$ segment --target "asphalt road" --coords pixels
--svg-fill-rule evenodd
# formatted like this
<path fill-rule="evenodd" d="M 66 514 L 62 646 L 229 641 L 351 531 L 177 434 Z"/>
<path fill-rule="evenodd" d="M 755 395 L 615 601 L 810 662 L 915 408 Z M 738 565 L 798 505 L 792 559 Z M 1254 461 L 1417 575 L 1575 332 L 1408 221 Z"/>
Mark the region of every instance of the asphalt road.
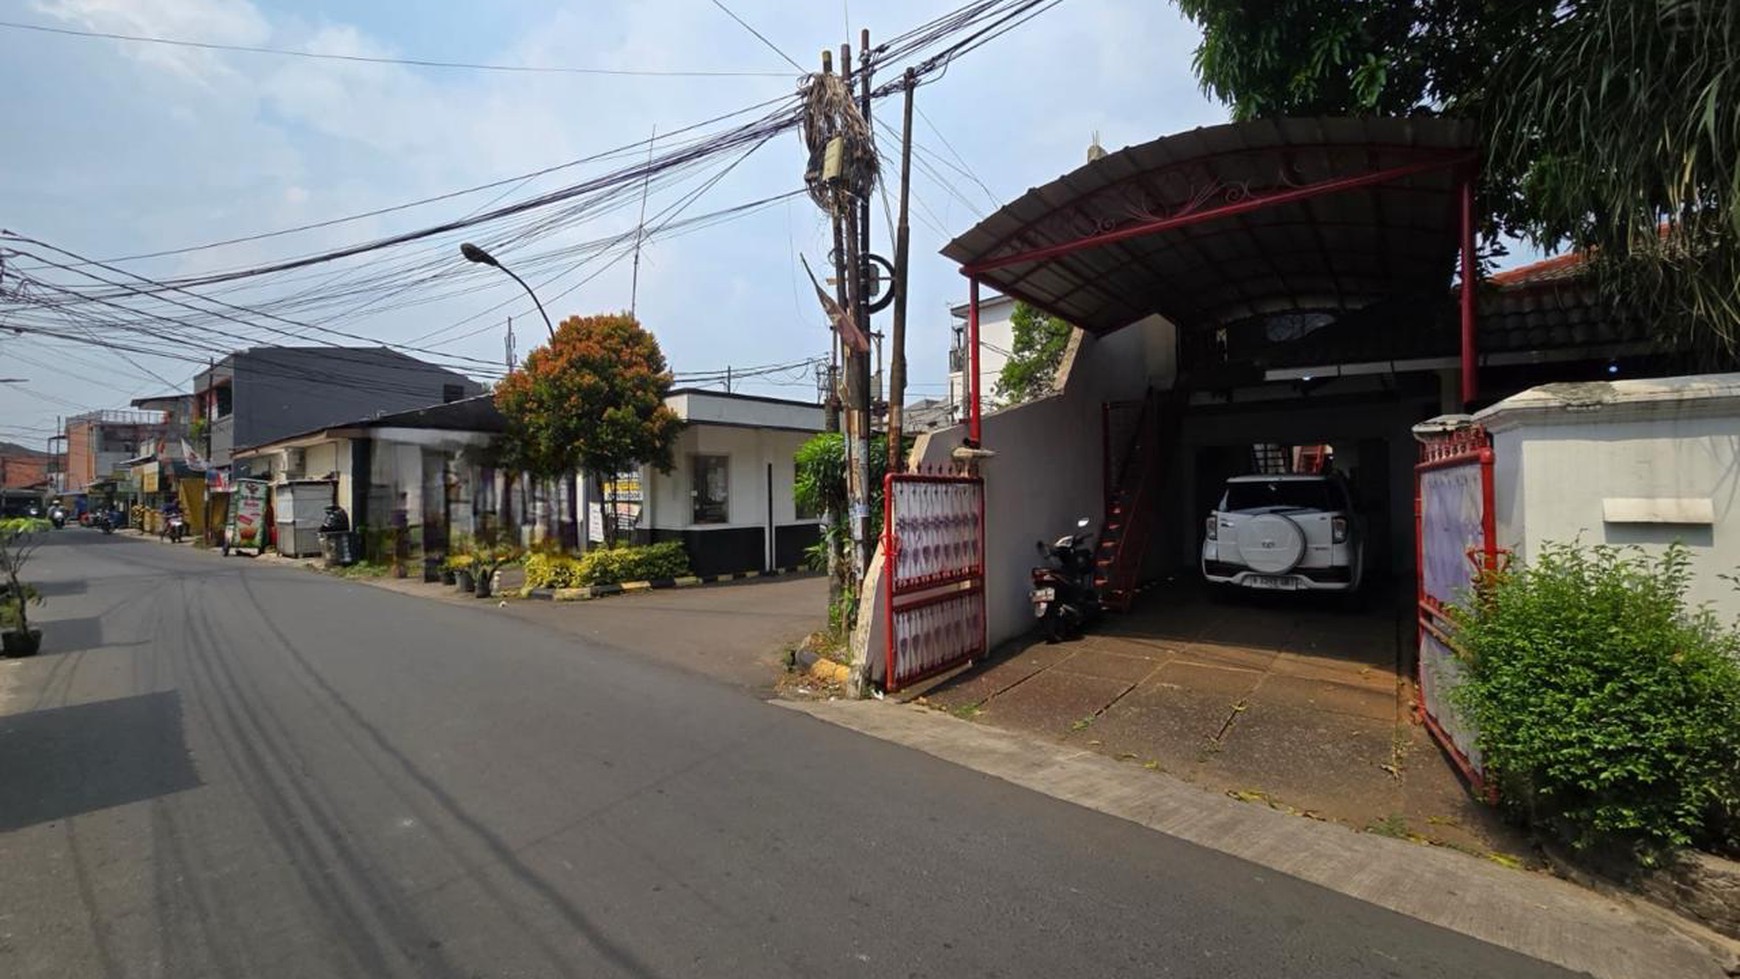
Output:
<path fill-rule="evenodd" d="M 765 704 L 736 687 L 511 616 L 120 536 L 67 529 L 38 553 L 48 648 L 38 659 L 0 664 L 8 692 L 0 721 L 0 974 L 8 977 L 553 976 L 1144 976 L 1531 977 L 1563 974 L 1544 965 L 1231 858 Z M 649 615 L 644 643 L 659 644 L 658 617 Z"/>

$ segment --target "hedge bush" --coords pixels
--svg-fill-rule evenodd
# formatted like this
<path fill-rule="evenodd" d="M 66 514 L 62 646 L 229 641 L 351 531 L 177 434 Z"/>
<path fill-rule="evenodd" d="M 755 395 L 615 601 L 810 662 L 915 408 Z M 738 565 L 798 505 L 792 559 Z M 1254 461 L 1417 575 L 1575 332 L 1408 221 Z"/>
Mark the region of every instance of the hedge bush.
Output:
<path fill-rule="evenodd" d="M 610 548 L 594 548 L 581 557 L 567 555 L 534 553 L 526 558 L 525 568 L 527 584 L 532 587 L 565 588 L 677 577 L 689 574 L 688 556 L 681 542 L 671 541 L 645 546 L 621 546 Z"/>
<path fill-rule="evenodd" d="M 1503 804 L 1535 829 L 1595 855 L 1654 862 L 1667 850 L 1687 846 L 1732 851 L 1740 818 L 1740 630 L 1721 625 L 1708 610 L 1687 608 L 1690 555 L 1677 545 L 1653 560 L 1637 549 L 1572 544 L 1547 545 L 1532 565 L 1499 574 L 1466 606 L 1455 611 L 1461 643 L 1469 661 L 1466 679 L 1453 694 L 1454 704 L 1474 723 L 1486 773 L 1498 787 Z"/>
<path fill-rule="evenodd" d="M 527 586 L 541 588 L 564 588 L 579 587 L 579 557 L 564 554 L 535 551 L 528 555 L 525 561 L 525 578 Z"/>

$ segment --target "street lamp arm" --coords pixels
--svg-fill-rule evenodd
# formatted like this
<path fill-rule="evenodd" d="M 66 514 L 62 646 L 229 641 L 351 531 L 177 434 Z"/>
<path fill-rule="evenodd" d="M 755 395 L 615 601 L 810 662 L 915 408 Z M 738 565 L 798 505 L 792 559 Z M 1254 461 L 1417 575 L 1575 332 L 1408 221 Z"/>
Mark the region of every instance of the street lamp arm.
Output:
<path fill-rule="evenodd" d="M 551 339 L 554 340 L 554 328 L 548 315 L 535 293 L 528 284 L 510 269 L 498 264 L 497 267 L 507 274 L 522 287 L 533 300 L 545 322 Z"/>
<path fill-rule="evenodd" d="M 551 339 L 554 340 L 554 327 L 548 315 L 532 288 L 520 277 L 500 262 L 486 250 L 470 242 L 463 242 L 460 247 L 461 254 L 469 262 L 487 265 L 500 269 L 522 287 L 531 298 L 544 320 Z"/>

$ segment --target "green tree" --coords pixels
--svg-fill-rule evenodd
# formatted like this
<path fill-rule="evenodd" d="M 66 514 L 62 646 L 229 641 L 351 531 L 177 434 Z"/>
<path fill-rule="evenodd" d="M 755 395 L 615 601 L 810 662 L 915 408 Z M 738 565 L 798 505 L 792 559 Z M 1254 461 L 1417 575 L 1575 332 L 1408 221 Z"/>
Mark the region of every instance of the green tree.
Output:
<path fill-rule="evenodd" d="M 1060 319 L 1043 313 L 1026 303 L 1017 301 L 1011 319 L 1013 329 L 1012 348 L 995 384 L 995 394 L 1000 403 L 1011 404 L 1027 401 L 1051 392 L 1073 328 Z"/>
<path fill-rule="evenodd" d="M 856 609 L 857 596 L 850 587 L 851 561 L 850 553 L 848 477 L 844 436 L 836 431 L 815 434 L 801 446 L 795 456 L 794 501 L 799 508 L 825 515 L 821 539 L 806 556 L 814 570 L 830 570 L 830 625 L 841 633 L 850 628 Z M 873 539 L 881 535 L 884 511 L 884 477 L 887 465 L 887 435 L 877 435 L 868 442 L 871 475 L 868 531 Z"/>
<path fill-rule="evenodd" d="M 1239 119 L 1286 115 L 1446 113 L 1475 119 L 1485 147 L 1480 198 L 1491 230 L 1521 235 L 1548 249 L 1568 245 L 1590 251 L 1602 287 L 1669 330 L 1732 350 L 1740 331 L 1740 112 L 1740 71 L 1740 4 L 1727 0 L 1283 0 L 1258 5 L 1241 0 L 1178 0 L 1181 10 L 1204 30 L 1193 62 L 1204 90 L 1226 102 Z"/>
<path fill-rule="evenodd" d="M 627 313 L 563 319 L 550 342 L 533 350 L 522 367 L 498 381 L 494 400 L 509 422 L 508 444 L 531 472 L 548 478 L 577 470 L 598 475 L 618 473 L 638 464 L 650 464 L 667 473 L 672 467 L 672 446 L 682 422 L 664 402 L 673 380 L 656 339 Z M 613 544 L 616 536 L 613 518 L 607 532 Z"/>

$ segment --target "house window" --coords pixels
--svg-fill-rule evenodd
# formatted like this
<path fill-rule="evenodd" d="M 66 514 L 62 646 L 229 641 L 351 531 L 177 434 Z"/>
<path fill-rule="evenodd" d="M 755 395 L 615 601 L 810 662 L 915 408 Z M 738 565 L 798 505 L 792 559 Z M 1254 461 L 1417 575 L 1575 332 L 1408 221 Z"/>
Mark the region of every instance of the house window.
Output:
<path fill-rule="evenodd" d="M 231 385 L 225 384 L 214 388 L 214 417 L 220 419 L 228 416 L 232 413 L 233 393 Z"/>
<path fill-rule="evenodd" d="M 693 484 L 691 493 L 692 501 L 692 524 L 728 523 L 728 457 L 721 455 L 695 455 L 690 457 Z"/>
<path fill-rule="evenodd" d="M 820 519 L 821 515 L 812 507 L 807 507 L 797 501 L 795 490 L 799 476 L 799 466 L 794 462 L 793 469 L 794 504 L 795 518 L 799 521 Z"/>

